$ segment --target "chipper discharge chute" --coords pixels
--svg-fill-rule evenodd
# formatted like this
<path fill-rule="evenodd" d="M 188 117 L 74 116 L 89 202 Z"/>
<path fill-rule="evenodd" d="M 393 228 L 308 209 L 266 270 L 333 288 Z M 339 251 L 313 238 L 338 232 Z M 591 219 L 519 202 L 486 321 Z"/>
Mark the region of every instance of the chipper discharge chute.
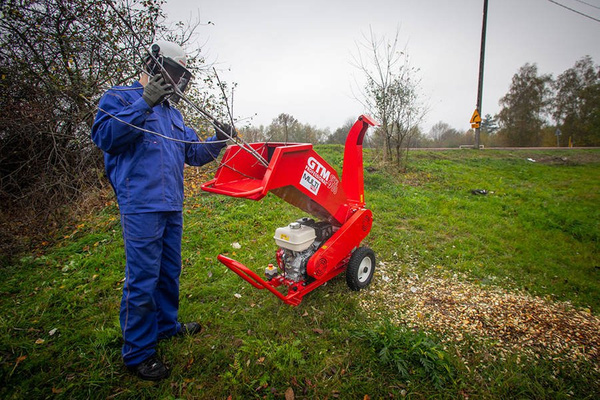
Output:
<path fill-rule="evenodd" d="M 316 218 L 305 217 L 276 230 L 274 238 L 279 248 L 276 252 L 276 267 L 271 264 L 265 270 L 265 279 L 238 261 L 219 254 L 218 260 L 258 289 L 267 289 L 287 304 L 298 305 L 306 294 L 346 270 L 347 285 L 353 290 L 359 290 L 370 284 L 375 268 L 375 256 L 371 249 L 359 245 L 369 233 L 372 225 L 372 212 L 365 208 L 362 143 L 368 127 L 377 125 L 369 116 L 362 115 L 348 133 L 345 145 L 342 181 L 334 169 L 313 150 L 312 144 L 254 143 L 248 145 L 252 149 L 243 149 L 238 145 L 228 146 L 214 179 L 202 185 L 202 190 L 228 196 L 259 200 L 270 192 Z M 278 290 L 278 286 L 288 286 L 287 295 Z"/>

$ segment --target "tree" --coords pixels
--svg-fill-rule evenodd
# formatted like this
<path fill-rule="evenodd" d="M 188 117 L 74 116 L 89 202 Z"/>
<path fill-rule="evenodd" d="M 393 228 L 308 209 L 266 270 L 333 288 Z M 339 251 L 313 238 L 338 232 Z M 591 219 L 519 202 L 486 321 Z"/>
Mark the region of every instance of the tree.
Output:
<path fill-rule="evenodd" d="M 407 53 L 398 49 L 399 31 L 392 41 L 377 37 L 371 29 L 370 35 L 357 45 L 357 54 L 355 58 L 355 66 L 364 74 L 366 82 L 361 91 L 360 101 L 370 114 L 374 116 L 382 125 L 375 131 L 375 141 L 383 150 L 383 157 L 385 161 L 396 159 L 398 166 L 402 165 L 402 148 L 408 149 L 414 132 L 413 128 L 421 122 L 425 114 L 425 107 L 419 102 L 418 95 L 420 80 L 415 77 L 417 70 L 410 66 Z"/>
<path fill-rule="evenodd" d="M 430 138 L 436 142 L 440 142 L 445 134 L 449 131 L 451 130 L 455 131 L 450 125 L 444 122 L 441 121 L 432 126 L 428 134 Z"/>
<path fill-rule="evenodd" d="M 457 130 L 453 128 L 448 124 L 441 121 L 432 126 L 429 132 L 429 136 L 433 139 L 432 145 L 438 147 L 457 147 L 464 143 L 468 143 L 464 137 L 464 135 L 460 134 Z"/>
<path fill-rule="evenodd" d="M 116 11 L 102 0 L 9 0 L 0 3 L 0 88 L 4 95 L 0 97 L 0 195 L 3 226 L 12 227 L 5 219 L 16 209 L 24 226 L 49 226 L 61 223 L 61 211 L 68 210 L 79 196 L 91 192 L 104 183 L 102 155 L 89 138 L 90 129 L 97 111 L 96 104 L 102 93 L 111 86 L 127 82 L 138 76 L 147 47 L 157 38 L 174 39 L 183 44 L 192 36 L 194 28 L 180 23 L 172 29 L 165 26 L 161 8 L 165 0 L 129 0 L 115 4 Z M 191 64 L 193 69 L 203 62 L 202 58 L 191 56 Z"/>
<path fill-rule="evenodd" d="M 539 75 L 536 64 L 525 63 L 513 77 L 511 85 L 507 94 L 499 102 L 502 108 L 498 115 L 498 118 L 502 128 L 501 132 L 508 146 L 537 146 L 540 142 L 540 132 L 545 123 L 544 115 L 550 105 L 551 97 L 551 91 L 550 87 L 551 75 Z"/>
<path fill-rule="evenodd" d="M 414 137 L 411 141 L 411 147 L 418 148 L 428 148 L 433 147 L 432 143 L 434 142 L 432 140 L 427 133 L 425 133 L 419 129 L 419 130 L 418 134 L 414 136 Z"/>
<path fill-rule="evenodd" d="M 250 127 L 245 127 L 240 130 L 240 136 L 246 141 L 251 143 L 254 142 L 261 142 L 267 140 L 267 136 L 266 129 L 264 125 L 260 125 L 259 127 L 249 126 Z"/>
<path fill-rule="evenodd" d="M 481 123 L 481 132 L 490 135 L 494 135 L 498 130 L 499 129 L 496 118 L 489 114 L 486 114 L 483 119 Z"/>
<path fill-rule="evenodd" d="M 313 125 L 307 124 L 298 124 L 295 134 L 293 138 L 293 141 L 301 143 L 311 143 L 315 144 L 320 143 L 327 137 L 328 137 L 330 133 L 328 129 L 320 129 Z"/>
<path fill-rule="evenodd" d="M 279 141 L 287 143 L 295 136 L 295 132 L 298 126 L 298 121 L 294 117 L 290 115 L 285 113 L 281 113 L 274 119 L 268 129 L 267 134 L 270 141 Z"/>
<path fill-rule="evenodd" d="M 88 172 L 101 167 L 101 159 L 88 138 L 95 111 L 94 102 L 102 88 L 125 81 L 136 73 L 132 65 L 141 64 L 139 49 L 150 43 L 156 32 L 156 20 L 161 17 L 162 0 L 134 2 L 133 7 L 138 7 L 131 16 L 130 23 L 144 41 L 140 43 L 125 33 L 126 29 L 114 11 L 101 0 L 36 0 L 2 2 L 0 28 L 1 89 L 3 93 L 11 93 L 0 98 L 0 168 L 2 175 L 0 193 L 3 203 L 22 199 L 39 203 L 39 210 L 49 210 L 45 205 L 62 202 L 86 187 L 97 174 Z"/>
<path fill-rule="evenodd" d="M 350 130 L 356 121 L 352 119 L 348 119 L 343 125 L 335 130 L 332 134 L 327 137 L 326 143 L 331 144 L 345 144 L 346 138 Z"/>
<path fill-rule="evenodd" d="M 322 142 L 329 134 L 329 130 L 323 130 L 309 124 L 302 124 L 295 118 L 288 114 L 280 113 L 265 130 L 264 139 L 270 141 L 289 143 L 311 143 L 316 144 Z"/>
<path fill-rule="evenodd" d="M 586 56 L 576 62 L 574 66 L 559 75 L 554 84 L 556 94 L 553 104 L 553 117 L 561 127 L 562 134 L 561 139 L 565 146 L 570 136 L 577 145 L 586 146 L 600 146 L 600 66 L 594 64 L 590 56 Z"/>

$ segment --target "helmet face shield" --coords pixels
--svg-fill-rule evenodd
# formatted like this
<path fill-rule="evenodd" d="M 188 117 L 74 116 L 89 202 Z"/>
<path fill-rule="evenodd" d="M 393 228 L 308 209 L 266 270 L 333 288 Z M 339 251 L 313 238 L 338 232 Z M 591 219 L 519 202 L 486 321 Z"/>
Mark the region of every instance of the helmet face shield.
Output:
<path fill-rule="evenodd" d="M 185 53 L 181 46 L 171 42 L 159 41 L 152 45 L 151 49 L 151 53 L 146 59 L 146 70 L 150 75 L 163 74 L 168 83 L 175 86 L 182 93 L 185 91 L 189 82 L 193 77 L 191 73 L 186 67 L 187 61 Z M 180 97 L 175 93 L 170 100 L 177 103 Z"/>
<path fill-rule="evenodd" d="M 147 64 L 147 72 L 151 75 L 155 75 L 161 73 L 164 75 L 168 74 L 168 78 L 166 75 L 167 82 L 176 84 L 177 86 L 184 77 L 188 81 L 193 77 L 189 71 L 189 70 L 176 62 L 168 58 L 162 56 L 157 58 L 158 59 L 158 63 L 149 57 Z"/>
<path fill-rule="evenodd" d="M 178 86 L 181 81 L 184 77 L 188 82 L 191 77 L 191 73 L 184 67 L 178 63 L 170 59 L 165 57 L 161 57 L 160 61 L 161 61 L 164 68 L 163 74 L 168 74 L 171 80 Z M 165 78 L 169 81 L 168 77 Z"/>

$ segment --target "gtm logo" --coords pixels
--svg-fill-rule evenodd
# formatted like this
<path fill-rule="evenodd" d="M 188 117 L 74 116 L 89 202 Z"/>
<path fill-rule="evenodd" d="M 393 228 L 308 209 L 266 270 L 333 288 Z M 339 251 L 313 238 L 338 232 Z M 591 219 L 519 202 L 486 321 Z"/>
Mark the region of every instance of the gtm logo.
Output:
<path fill-rule="evenodd" d="M 307 164 L 309 168 L 311 168 L 323 178 L 325 182 L 328 181 L 331 172 L 328 170 L 320 163 L 313 157 L 309 157 Z"/>

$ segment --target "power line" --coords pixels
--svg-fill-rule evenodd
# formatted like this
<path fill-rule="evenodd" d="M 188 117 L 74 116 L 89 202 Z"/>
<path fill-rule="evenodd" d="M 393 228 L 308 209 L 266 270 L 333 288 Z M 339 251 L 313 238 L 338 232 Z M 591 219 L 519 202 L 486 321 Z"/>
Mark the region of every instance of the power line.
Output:
<path fill-rule="evenodd" d="M 586 2 L 581 0 L 574 0 L 578 2 L 586 5 L 596 9 L 600 9 L 600 7 Z"/>
<path fill-rule="evenodd" d="M 600 22 L 600 19 L 595 18 L 591 16 L 576 10 L 557 2 L 553 0 L 547 0 L 550 2 L 566 9 L 583 16 L 593 20 L 597 22 Z"/>

